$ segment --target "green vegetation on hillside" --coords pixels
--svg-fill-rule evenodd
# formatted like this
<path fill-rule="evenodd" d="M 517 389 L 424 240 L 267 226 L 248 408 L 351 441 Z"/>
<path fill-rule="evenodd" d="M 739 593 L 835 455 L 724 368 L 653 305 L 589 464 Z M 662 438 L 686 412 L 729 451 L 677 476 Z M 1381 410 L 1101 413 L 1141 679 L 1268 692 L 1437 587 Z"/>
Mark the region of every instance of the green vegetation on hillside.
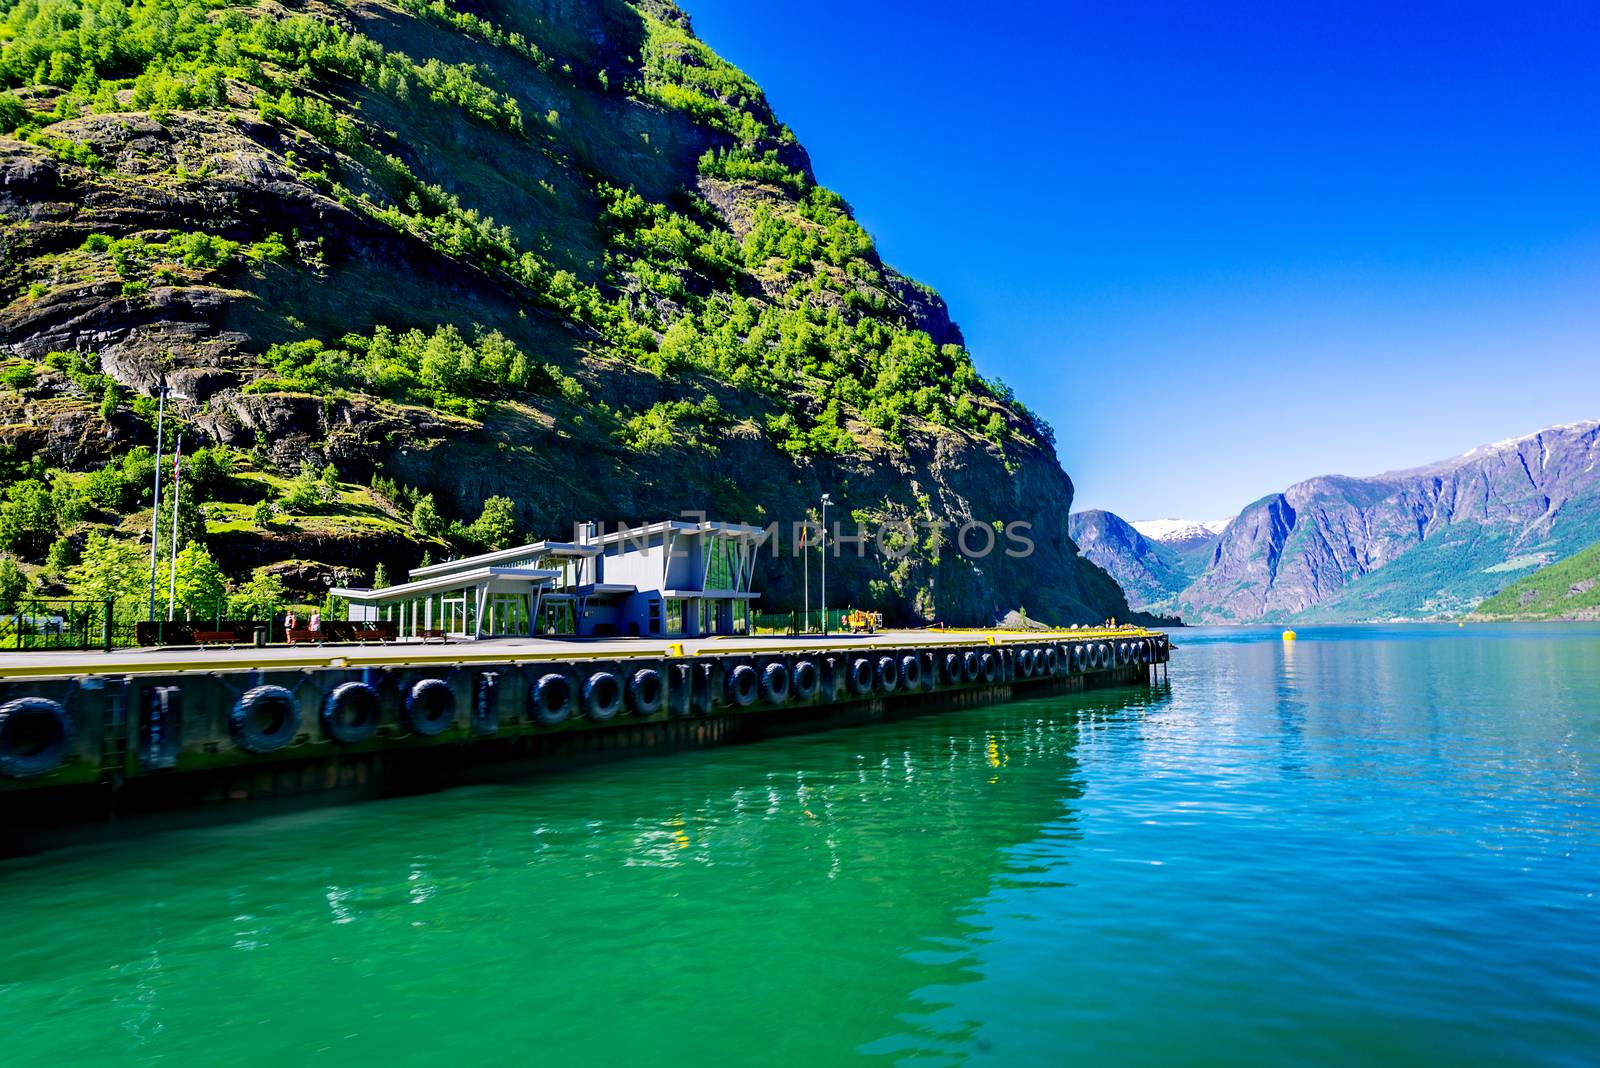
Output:
<path fill-rule="evenodd" d="M 164 377 L 196 382 L 196 394 L 167 410 L 165 451 L 179 435 L 228 471 L 179 510 L 180 534 L 228 564 L 235 595 L 260 579 L 264 555 L 302 586 L 326 581 L 330 560 L 404 564 L 417 546 L 443 557 L 572 521 L 579 509 L 708 505 L 759 520 L 764 502 L 861 479 L 888 516 L 928 489 L 957 514 L 969 510 L 973 490 L 874 482 L 880 473 L 929 467 L 1001 495 L 1000 479 L 961 473 L 1052 461 L 1052 432 L 1002 386 L 982 379 L 937 295 L 889 270 L 842 197 L 815 184 L 806 155 L 753 81 L 698 40 L 670 1 L 281 0 L 0 0 L 0 163 L 49 159 L 54 170 L 18 195 L 35 209 L 4 236 L 0 276 L 0 332 L 23 357 L 0 364 L 1 447 L 16 450 L 0 543 L 37 590 L 81 593 L 87 580 L 63 561 L 97 539 L 149 537 L 155 382 Z M 932 551 L 861 588 L 904 604 L 930 603 Z M 743 448 L 743 482 L 716 467 L 722 451 Z M 34 431 L 69 424 L 77 450 Z M 982 585 L 1023 580 L 1013 575 L 991 565 Z"/>
<path fill-rule="evenodd" d="M 1517 581 L 1482 602 L 1473 613 L 1474 617 L 1496 619 L 1553 620 L 1564 619 L 1600 619 L 1600 543 L 1596 543 L 1572 556 L 1556 561 Z"/>

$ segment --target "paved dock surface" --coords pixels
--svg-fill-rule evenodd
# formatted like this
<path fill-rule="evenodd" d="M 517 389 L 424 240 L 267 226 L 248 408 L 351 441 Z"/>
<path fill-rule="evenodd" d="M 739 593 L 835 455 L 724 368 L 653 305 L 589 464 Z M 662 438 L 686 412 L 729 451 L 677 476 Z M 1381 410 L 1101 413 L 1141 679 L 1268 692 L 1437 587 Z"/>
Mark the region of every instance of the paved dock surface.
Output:
<path fill-rule="evenodd" d="M 1133 637 L 1155 633 L 1136 629 L 1114 631 L 1091 629 L 1058 631 L 888 630 L 868 635 L 726 636 L 695 638 L 633 638 L 587 639 L 519 638 L 422 642 L 413 641 L 256 647 L 248 646 L 173 647 L 120 649 L 111 652 L 74 650 L 0 651 L 0 677 L 162 673 L 267 668 L 390 665 L 405 663 L 490 663 L 553 659 L 663 657 L 680 645 L 685 656 L 788 650 L 820 651 L 883 647 L 966 645 L 991 640 L 1003 644 Z"/>

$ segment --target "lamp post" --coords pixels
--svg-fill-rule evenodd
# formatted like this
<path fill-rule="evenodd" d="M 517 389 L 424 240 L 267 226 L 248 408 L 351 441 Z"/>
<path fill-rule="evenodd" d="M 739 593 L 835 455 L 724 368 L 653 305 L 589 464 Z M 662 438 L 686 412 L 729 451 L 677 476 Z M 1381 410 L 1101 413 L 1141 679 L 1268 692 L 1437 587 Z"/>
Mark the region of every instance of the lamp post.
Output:
<path fill-rule="evenodd" d="M 156 573 L 158 556 L 160 491 L 161 475 L 161 454 L 163 439 L 164 409 L 168 388 L 163 380 L 158 390 L 158 420 L 154 475 L 153 502 L 151 537 L 152 541 L 149 574 L 149 607 L 148 616 L 150 621 L 155 621 Z"/>
<path fill-rule="evenodd" d="M 822 616 L 821 623 L 821 633 L 826 636 L 828 632 L 828 624 L 826 602 L 826 577 L 827 537 L 828 531 L 826 515 L 827 508 L 831 502 L 831 496 L 827 493 L 823 493 L 820 498 L 821 510 L 822 530 L 821 551 L 822 549 L 820 603 Z"/>
<path fill-rule="evenodd" d="M 164 382 L 158 387 L 158 420 L 154 475 L 151 536 L 152 540 L 149 575 L 149 595 L 148 618 L 153 622 L 156 618 L 156 589 L 159 534 L 159 517 L 162 452 L 165 402 L 169 395 L 176 399 L 188 399 L 182 395 L 172 391 Z"/>

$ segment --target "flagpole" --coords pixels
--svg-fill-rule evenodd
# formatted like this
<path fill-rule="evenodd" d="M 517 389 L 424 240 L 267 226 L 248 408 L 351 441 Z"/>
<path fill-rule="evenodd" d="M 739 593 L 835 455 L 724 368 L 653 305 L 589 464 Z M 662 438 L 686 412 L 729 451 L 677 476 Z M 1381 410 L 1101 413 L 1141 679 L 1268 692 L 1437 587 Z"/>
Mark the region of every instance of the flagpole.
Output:
<path fill-rule="evenodd" d="M 175 597 L 176 561 L 178 550 L 178 527 L 181 484 L 181 467 L 182 437 L 181 432 L 177 436 L 175 450 L 173 456 L 174 469 L 172 503 L 173 510 L 171 544 L 171 562 L 169 568 L 169 599 L 167 620 L 174 621 Z"/>

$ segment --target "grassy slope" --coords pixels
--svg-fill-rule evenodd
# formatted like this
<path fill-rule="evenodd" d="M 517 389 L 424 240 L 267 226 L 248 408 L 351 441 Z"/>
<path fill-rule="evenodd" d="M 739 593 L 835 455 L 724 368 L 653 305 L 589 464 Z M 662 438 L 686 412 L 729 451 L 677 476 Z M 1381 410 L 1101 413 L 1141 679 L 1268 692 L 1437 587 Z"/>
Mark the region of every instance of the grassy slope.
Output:
<path fill-rule="evenodd" d="M 1554 620 L 1567 619 L 1600 619 L 1600 542 L 1566 558 L 1560 560 L 1518 580 L 1480 604 L 1472 615 L 1479 618 L 1498 619 Z"/>

